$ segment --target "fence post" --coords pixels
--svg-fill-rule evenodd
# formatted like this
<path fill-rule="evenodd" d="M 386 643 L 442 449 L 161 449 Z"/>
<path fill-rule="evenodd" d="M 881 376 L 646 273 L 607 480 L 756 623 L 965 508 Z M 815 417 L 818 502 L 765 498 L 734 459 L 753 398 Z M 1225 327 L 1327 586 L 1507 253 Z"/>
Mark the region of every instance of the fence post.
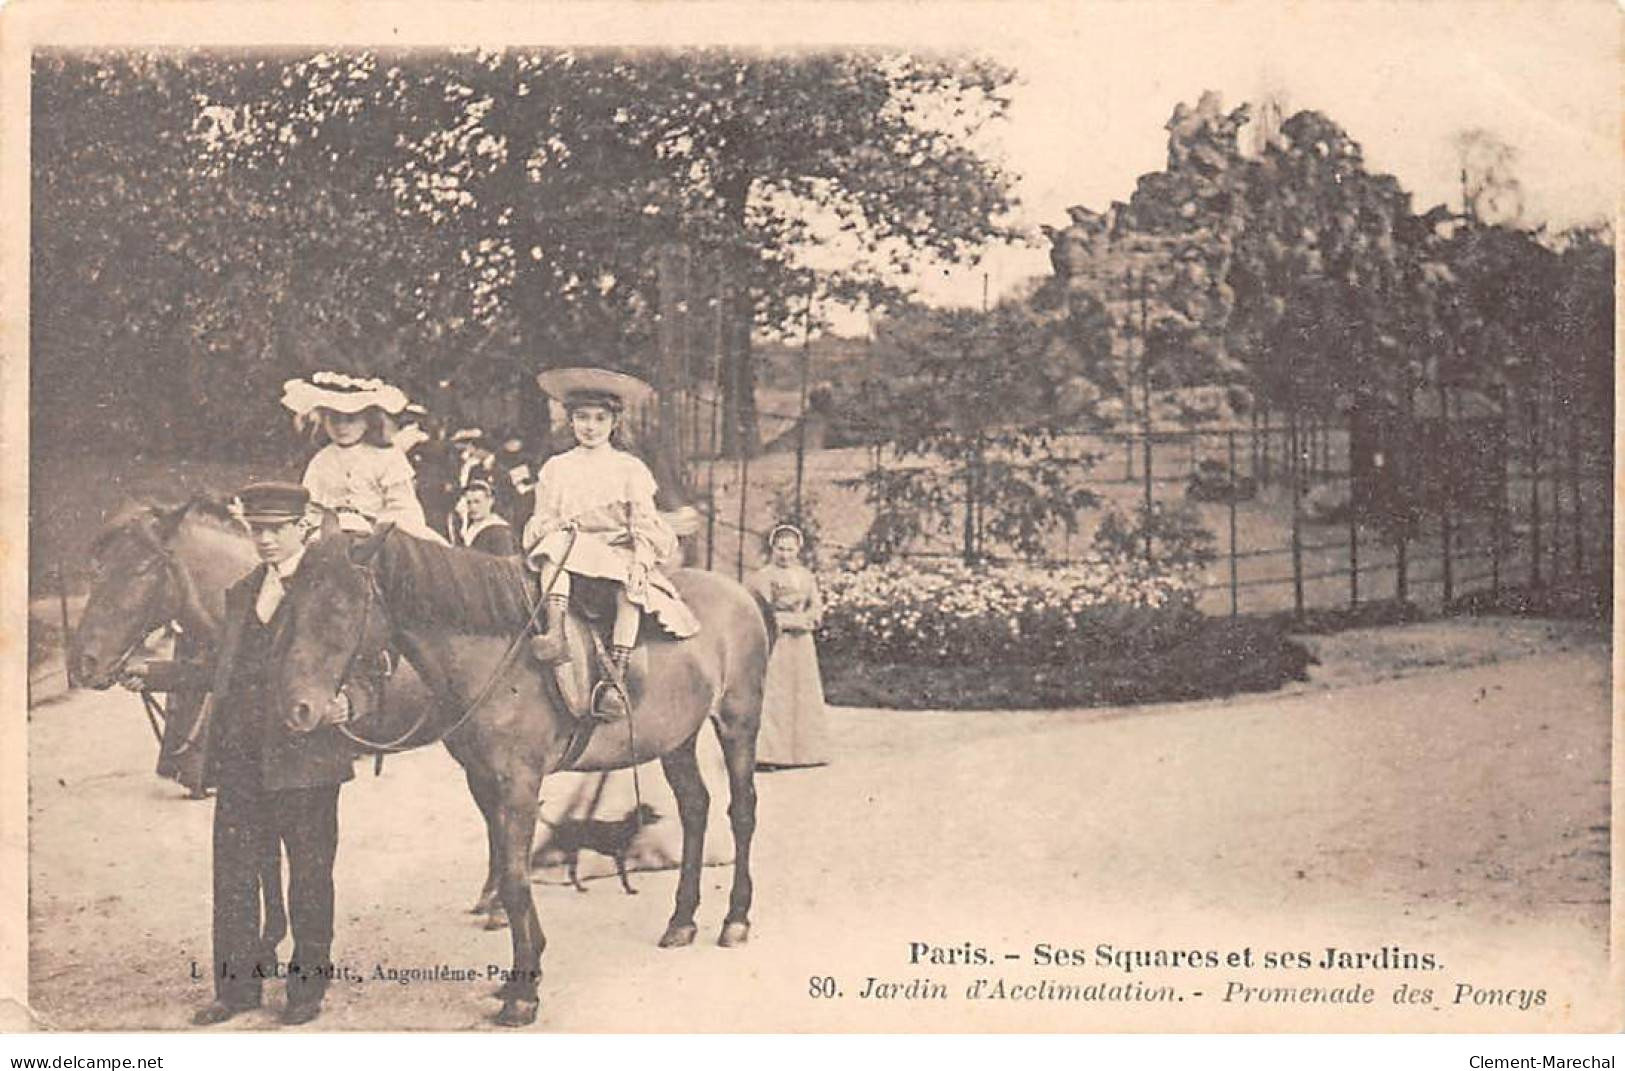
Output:
<path fill-rule="evenodd" d="M 1532 588 L 1542 587 L 1541 565 L 1542 545 L 1540 492 L 1539 488 L 1541 440 L 1539 426 L 1540 409 L 1536 386 L 1531 382 L 1529 399 L 1530 423 L 1529 441 L 1530 449 L 1530 504 L 1532 545 L 1530 583 Z"/>
<path fill-rule="evenodd" d="M 1357 608 L 1359 601 L 1359 585 L 1358 581 L 1359 567 L 1359 546 L 1358 542 L 1359 528 L 1358 515 L 1352 506 L 1352 493 L 1348 521 L 1350 544 L 1350 609 Z"/>
<path fill-rule="evenodd" d="M 1266 408 L 1262 414 L 1262 425 L 1259 443 L 1259 466 L 1261 474 L 1261 478 L 1264 483 L 1273 483 L 1273 473 L 1271 455 L 1273 429 L 1270 422 L 1271 414 Z"/>
<path fill-rule="evenodd" d="M 1454 523 L 1453 501 L 1456 491 L 1454 445 L 1448 406 L 1448 388 L 1442 383 L 1438 387 L 1440 407 L 1440 425 L 1443 450 L 1442 464 L 1445 477 L 1442 498 L 1440 503 L 1441 521 L 1442 579 L 1444 608 L 1448 609 L 1454 597 L 1452 548 Z"/>
<path fill-rule="evenodd" d="M 1229 572 L 1231 616 L 1236 617 L 1239 611 L 1238 551 L 1237 542 L 1237 492 L 1238 478 L 1236 468 L 1236 447 L 1235 430 L 1227 431 L 1227 440 L 1229 475 L 1228 514 L 1229 536 Z"/>
<path fill-rule="evenodd" d="M 1250 411 L 1250 436 L 1249 473 L 1257 484 L 1260 473 L 1259 416 L 1256 406 Z"/>
<path fill-rule="evenodd" d="M 1573 556 L 1573 572 L 1576 580 L 1582 575 L 1583 561 L 1583 509 L 1582 494 L 1580 420 L 1577 413 L 1569 412 L 1570 441 L 1569 446 L 1570 493 L 1572 502 Z"/>
<path fill-rule="evenodd" d="M 810 373 L 810 343 L 811 317 L 814 298 L 813 287 L 809 285 L 804 324 L 804 336 L 801 356 L 798 431 L 796 451 L 794 492 L 795 510 L 795 522 L 798 526 L 803 524 L 803 486 L 806 446 L 806 426 Z"/>
<path fill-rule="evenodd" d="M 1302 462 L 1299 435 L 1299 414 L 1295 408 L 1289 417 L 1289 430 L 1291 455 L 1288 473 L 1291 484 L 1291 543 L 1295 618 L 1302 619 L 1304 612 L 1304 602 L 1301 524 L 1301 470 Z"/>
<path fill-rule="evenodd" d="M 63 665 L 68 688 L 72 688 L 70 660 L 71 656 L 70 651 L 72 634 L 67 597 L 67 582 L 65 570 L 59 559 L 55 566 L 62 630 Z"/>
<path fill-rule="evenodd" d="M 1500 596 L 1502 560 L 1504 550 L 1507 500 L 1509 483 L 1507 470 L 1508 460 L 1508 441 L 1507 394 L 1505 382 L 1499 385 L 1499 419 L 1495 454 L 1497 471 L 1497 484 L 1493 511 L 1491 560 L 1492 568 L 1492 602 L 1498 605 Z"/>
<path fill-rule="evenodd" d="M 1143 492 L 1145 516 L 1144 522 L 1145 550 L 1146 559 L 1149 564 L 1153 559 L 1152 519 L 1154 503 L 1152 474 L 1153 470 L 1153 454 L 1152 437 L 1148 421 L 1144 436 L 1143 456 L 1144 478 Z"/>
<path fill-rule="evenodd" d="M 1408 555 L 1407 548 L 1408 540 L 1403 531 L 1397 537 L 1395 550 L 1396 556 L 1396 600 L 1402 604 L 1408 602 Z"/>
<path fill-rule="evenodd" d="M 742 448 L 738 468 L 739 486 L 738 541 L 736 564 L 736 580 L 743 580 L 745 550 L 748 492 L 749 450 Z M 743 434 L 742 427 L 739 434 Z"/>

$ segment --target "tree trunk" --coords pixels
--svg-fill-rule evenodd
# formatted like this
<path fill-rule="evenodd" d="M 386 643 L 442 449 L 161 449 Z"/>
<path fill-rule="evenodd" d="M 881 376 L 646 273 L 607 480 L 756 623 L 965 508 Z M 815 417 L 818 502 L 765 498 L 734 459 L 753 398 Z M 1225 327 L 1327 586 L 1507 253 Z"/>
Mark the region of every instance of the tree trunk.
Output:
<path fill-rule="evenodd" d="M 730 269 L 722 304 L 722 454 L 735 457 L 743 447 L 753 454 L 759 449 L 759 421 L 755 398 L 756 374 L 752 341 L 754 311 L 748 285 L 739 282 L 739 273 Z"/>
<path fill-rule="evenodd" d="M 753 454 L 759 446 L 759 426 L 755 395 L 756 375 L 752 342 L 754 310 L 748 266 L 742 257 L 724 251 L 718 254 L 726 264 L 726 286 L 722 302 L 723 316 L 723 453 L 731 455 L 743 449 Z M 725 205 L 725 213 L 741 235 L 745 232 L 751 176 L 728 176 L 718 183 L 718 195 Z"/>

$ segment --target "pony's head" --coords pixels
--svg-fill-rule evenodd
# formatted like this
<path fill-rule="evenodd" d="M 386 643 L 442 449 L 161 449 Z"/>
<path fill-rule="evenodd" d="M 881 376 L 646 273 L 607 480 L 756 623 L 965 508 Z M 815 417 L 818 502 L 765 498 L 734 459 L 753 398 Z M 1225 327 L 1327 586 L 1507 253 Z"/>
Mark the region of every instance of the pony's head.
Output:
<path fill-rule="evenodd" d="M 390 528 L 359 538 L 324 525 L 322 534 L 308 544 L 297 571 L 287 589 L 274 642 L 272 688 L 281 721 L 292 732 L 308 732 L 321 726 L 332 702 L 341 690 L 364 709 L 352 709 L 352 718 L 361 718 L 373 712 L 365 706 L 373 694 L 374 669 L 384 661 L 393 630 L 372 569 L 372 561 Z"/>
<path fill-rule="evenodd" d="M 70 678 L 74 685 L 100 690 L 111 686 L 143 639 L 178 616 L 181 590 L 169 544 L 191 504 L 169 508 L 145 503 L 122 511 L 99 533 L 91 545 L 92 584 L 86 606 L 70 642 L 68 665 Z"/>

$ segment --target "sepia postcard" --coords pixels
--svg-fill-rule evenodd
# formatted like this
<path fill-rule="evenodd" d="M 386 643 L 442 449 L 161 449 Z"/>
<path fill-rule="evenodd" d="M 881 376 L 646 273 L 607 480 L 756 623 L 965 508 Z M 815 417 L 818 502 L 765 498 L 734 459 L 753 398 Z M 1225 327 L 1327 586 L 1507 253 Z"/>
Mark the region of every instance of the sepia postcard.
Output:
<path fill-rule="evenodd" d="M 9 1032 L 1096 1033 L 1618 1033 L 1625 1025 L 1617 877 L 1614 495 L 1620 12 L 1610 3 L 866 3 L 85 3 L 19 0 L 0 13 L 4 238 L 0 287 L 4 719 L 0 747 L 0 1027 Z"/>

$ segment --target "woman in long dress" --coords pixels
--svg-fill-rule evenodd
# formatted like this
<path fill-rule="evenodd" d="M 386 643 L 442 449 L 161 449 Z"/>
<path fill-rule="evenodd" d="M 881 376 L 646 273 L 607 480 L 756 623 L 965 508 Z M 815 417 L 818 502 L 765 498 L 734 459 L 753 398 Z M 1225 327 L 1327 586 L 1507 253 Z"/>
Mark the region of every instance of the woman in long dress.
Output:
<path fill-rule="evenodd" d="M 822 765 L 829 761 L 826 714 L 814 637 L 822 609 L 815 577 L 799 560 L 804 541 L 800 530 L 791 525 L 778 525 L 770 534 L 771 563 L 751 576 L 750 585 L 774 611 L 779 634 L 768 665 L 764 692 L 763 719 L 757 747 L 757 765 L 763 769 Z"/>

